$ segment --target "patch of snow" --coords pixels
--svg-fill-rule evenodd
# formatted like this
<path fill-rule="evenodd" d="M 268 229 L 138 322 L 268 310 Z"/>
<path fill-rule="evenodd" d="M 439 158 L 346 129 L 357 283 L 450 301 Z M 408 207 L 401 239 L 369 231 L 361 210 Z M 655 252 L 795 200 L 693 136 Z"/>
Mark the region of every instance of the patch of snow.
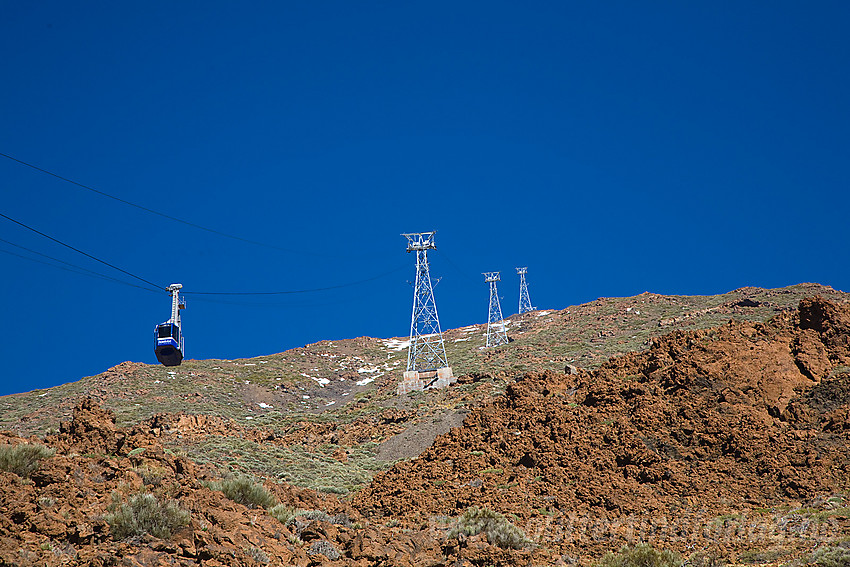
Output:
<path fill-rule="evenodd" d="M 462 338 L 456 339 L 452 342 L 456 342 L 469 341 L 470 339 L 470 337 L 465 337 L 467 338 Z"/>
<path fill-rule="evenodd" d="M 246 384 L 250 384 L 250 381 L 248 380 L 244 380 L 245 385 Z"/>
<path fill-rule="evenodd" d="M 372 382 L 377 378 L 375 377 L 370 377 L 362 379 L 356 382 L 356 385 L 360 386 L 364 386 Z"/>
<path fill-rule="evenodd" d="M 330 383 L 330 380 L 326 378 L 323 378 L 309 377 L 316 382 L 322 387 L 326 386 L 325 385 Z"/>
<path fill-rule="evenodd" d="M 254 363 L 248 363 L 244 364 L 244 366 L 256 366 L 256 364 Z"/>
<path fill-rule="evenodd" d="M 49 393 L 47 392 L 40 394 L 39 397 L 44 397 Z"/>
<path fill-rule="evenodd" d="M 374 366 L 369 366 L 371 367 L 362 367 L 357 370 L 358 373 L 373 373 L 379 371 L 378 367 Z"/>
<path fill-rule="evenodd" d="M 350 395 L 350 392 L 345 392 L 340 395 L 342 396 L 346 396 Z"/>
<path fill-rule="evenodd" d="M 305 400 L 310 398 L 310 396 L 308 395 L 303 395 L 302 398 L 305 399 Z"/>
<path fill-rule="evenodd" d="M 269 362 L 265 360 L 261 360 L 263 361 L 258 361 L 259 364 L 266 364 Z"/>
<path fill-rule="evenodd" d="M 410 340 L 387 339 L 383 341 L 386 348 L 392 351 L 398 352 L 410 346 Z"/>
<path fill-rule="evenodd" d="M 173 376 L 177 374 L 175 371 L 171 371 L 167 372 L 170 376 Z"/>
<path fill-rule="evenodd" d="M 536 314 L 537 317 L 542 317 L 550 314 L 551 312 L 552 311 L 545 310 L 543 311 L 541 311 Z"/>
<path fill-rule="evenodd" d="M 246 416 L 245 419 L 248 420 L 252 420 L 255 419 L 251 416 Z"/>
<path fill-rule="evenodd" d="M 259 405 L 258 406 L 264 409 L 273 408 L 273 406 L 272 405 L 261 402 L 257 404 Z"/>
<path fill-rule="evenodd" d="M 335 404 L 337 402 L 334 400 L 331 401 L 325 404 L 326 407 L 330 406 Z"/>
<path fill-rule="evenodd" d="M 161 381 L 159 380 L 155 380 L 154 383 L 155 384 L 161 383 Z"/>

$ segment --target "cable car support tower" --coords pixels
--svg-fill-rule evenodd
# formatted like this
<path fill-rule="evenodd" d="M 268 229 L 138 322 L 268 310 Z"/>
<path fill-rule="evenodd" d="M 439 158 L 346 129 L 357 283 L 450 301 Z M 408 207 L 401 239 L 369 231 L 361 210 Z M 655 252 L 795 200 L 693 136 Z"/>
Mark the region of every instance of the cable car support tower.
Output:
<path fill-rule="evenodd" d="M 398 393 L 403 394 L 411 391 L 445 387 L 456 381 L 448 364 L 430 277 L 427 251 L 436 249 L 434 237 L 435 231 L 422 233 L 411 233 L 401 234 L 408 240 L 407 253 L 416 252 L 416 271 L 407 366 L 402 382 L 398 387 Z"/>
<path fill-rule="evenodd" d="M 532 305 L 529 296 L 526 279 L 527 267 L 516 267 L 517 272 L 520 277 L 519 304 L 519 313 L 520 315 L 524 313 L 535 309 Z"/>
<path fill-rule="evenodd" d="M 485 282 L 489 284 L 490 295 L 488 320 L 486 342 L 486 347 L 492 347 L 509 343 L 505 323 L 503 319 L 497 287 L 497 282 L 500 281 L 500 272 L 487 272 L 482 274 L 485 278 Z"/>

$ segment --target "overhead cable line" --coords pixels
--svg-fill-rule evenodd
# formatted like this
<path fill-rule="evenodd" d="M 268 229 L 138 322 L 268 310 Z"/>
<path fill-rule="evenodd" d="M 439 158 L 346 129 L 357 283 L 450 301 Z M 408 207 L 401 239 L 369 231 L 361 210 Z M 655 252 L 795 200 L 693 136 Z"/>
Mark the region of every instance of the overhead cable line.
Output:
<path fill-rule="evenodd" d="M 459 274 L 466 279 L 477 284 L 477 280 L 471 277 L 468 272 L 465 271 L 452 261 L 449 256 L 443 253 L 439 256 Z"/>
<path fill-rule="evenodd" d="M 135 284 L 82 267 L 77 265 L 39 252 L 9 241 L 4 239 L 0 238 L 0 242 L 2 242 L 20 249 L 54 261 L 69 267 L 58 266 L 54 264 L 5 250 L 0 249 L 2 252 L 25 259 L 68 271 L 82 275 L 88 275 L 111 281 L 132 287 L 146 290 L 159 292 L 162 289 L 153 289 Z"/>
<path fill-rule="evenodd" d="M 294 290 L 259 292 L 212 292 L 202 291 L 198 292 L 184 291 L 183 295 L 221 295 L 244 296 L 283 295 L 319 292 L 350 287 L 378 279 L 406 268 L 404 266 L 364 279 L 332 286 Z M 87 257 L 143 282 L 158 290 L 164 290 L 165 288 L 135 274 L 72 246 L 23 223 L 0 212 L 0 216 L 18 225 Z M 37 252 L 36 254 L 47 256 Z"/>
<path fill-rule="evenodd" d="M 0 212 L 0 217 L 4 218 L 12 222 L 37 234 L 61 245 L 87 257 L 125 274 L 130 276 L 151 286 L 158 289 L 165 289 L 165 286 L 159 285 L 139 276 L 103 260 L 85 252 L 40 231 L 8 216 Z"/>
<path fill-rule="evenodd" d="M 278 246 L 237 236 L 191 222 L 138 204 L 110 194 L 85 184 L 73 180 L 19 159 L 4 153 L 0 152 L 1 156 L 18 163 L 66 182 L 129 206 L 131 206 L 144 211 L 197 229 L 235 240 L 255 245 L 262 246 L 292 253 L 299 253 L 301 251 Z"/>
<path fill-rule="evenodd" d="M 90 275 L 93 277 L 100 277 L 102 276 L 89 274 L 82 271 L 72 268 L 62 266 L 27 256 L 1 248 L 0 249 L 0 253 L 2 253 L 29 261 L 34 262 L 81 275 Z M 149 289 L 148 287 L 143 289 Z"/>

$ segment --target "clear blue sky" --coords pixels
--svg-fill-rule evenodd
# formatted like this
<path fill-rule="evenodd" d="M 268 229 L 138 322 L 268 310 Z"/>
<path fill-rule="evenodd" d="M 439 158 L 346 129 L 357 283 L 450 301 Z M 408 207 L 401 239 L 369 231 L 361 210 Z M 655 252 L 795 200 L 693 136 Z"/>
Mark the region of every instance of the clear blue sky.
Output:
<path fill-rule="evenodd" d="M 504 314 L 516 313 L 518 281 L 514 267 L 527 265 L 531 300 L 540 308 L 560 308 L 605 296 L 625 296 L 647 291 L 675 294 L 721 293 L 745 285 L 777 287 L 809 280 L 850 290 L 847 244 L 850 132 L 850 5 L 846 2 L 552 2 L 531 4 L 478 2 L 4 2 L 1 26 L 0 152 L 132 202 L 188 221 L 287 250 L 248 244 L 192 228 L 125 205 L 0 157 L 0 212 L 159 285 L 182 282 L 186 291 L 278 291 L 330 286 L 382 276 L 365 283 L 326 292 L 259 298 L 189 299 L 184 322 L 188 358 L 236 358 L 274 353 L 322 339 L 404 336 L 409 330 L 414 264 L 399 233 L 436 230 L 438 249 L 430 258 L 443 329 L 486 321 L 488 289 L 480 272 L 501 270 Z M 8 254 L 44 259 L 0 241 L 3 338 L 0 395 L 48 387 L 104 371 L 125 360 L 153 363 L 152 328 L 169 317 L 169 296 L 73 273 Z M 138 282 L 0 218 L 0 239 L 133 283 Z"/>

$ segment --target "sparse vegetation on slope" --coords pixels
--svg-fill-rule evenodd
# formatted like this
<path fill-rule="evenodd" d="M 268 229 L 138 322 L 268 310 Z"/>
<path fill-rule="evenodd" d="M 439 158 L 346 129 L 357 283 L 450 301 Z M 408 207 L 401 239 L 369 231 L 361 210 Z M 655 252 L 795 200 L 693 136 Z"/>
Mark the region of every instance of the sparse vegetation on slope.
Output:
<path fill-rule="evenodd" d="M 251 508 L 260 508 L 265 509 L 273 507 L 275 504 L 274 496 L 261 484 L 246 476 L 236 476 L 222 481 L 211 483 L 210 488 L 221 491 L 226 497 L 235 502 Z"/>
<path fill-rule="evenodd" d="M 105 518 L 111 529 L 111 533 L 115 539 L 124 539 L 146 533 L 158 538 L 167 539 L 178 529 L 188 525 L 190 517 L 190 513 L 173 500 L 161 500 L 152 493 L 142 492 L 131 496 L 128 502 L 122 502 L 117 493 L 113 495 L 113 503 L 110 507 L 110 511 Z"/>
<path fill-rule="evenodd" d="M 6 444 L 0 445 L 0 470 L 11 472 L 23 478 L 29 478 L 32 473 L 38 468 L 41 460 L 52 457 L 55 451 L 39 444 L 20 443 L 16 445 Z"/>
<path fill-rule="evenodd" d="M 846 567 L 850 566 L 850 548 L 841 546 L 833 547 L 828 546 L 817 549 L 809 558 L 809 563 L 821 567 Z"/>
<path fill-rule="evenodd" d="M 505 516 L 490 509 L 473 506 L 466 510 L 458 519 L 455 525 L 448 533 L 448 538 L 456 538 L 461 535 L 470 536 L 484 533 L 488 542 L 499 547 L 511 549 L 519 549 L 530 543 L 523 532 L 509 521 Z"/>
<path fill-rule="evenodd" d="M 664 550 L 660 551 L 656 550 L 650 545 L 645 543 L 641 543 L 634 546 L 625 546 L 620 549 L 619 552 L 606 554 L 599 563 L 599 567 L 680 567 L 683 563 L 681 556 L 677 553 L 669 550 Z"/>

